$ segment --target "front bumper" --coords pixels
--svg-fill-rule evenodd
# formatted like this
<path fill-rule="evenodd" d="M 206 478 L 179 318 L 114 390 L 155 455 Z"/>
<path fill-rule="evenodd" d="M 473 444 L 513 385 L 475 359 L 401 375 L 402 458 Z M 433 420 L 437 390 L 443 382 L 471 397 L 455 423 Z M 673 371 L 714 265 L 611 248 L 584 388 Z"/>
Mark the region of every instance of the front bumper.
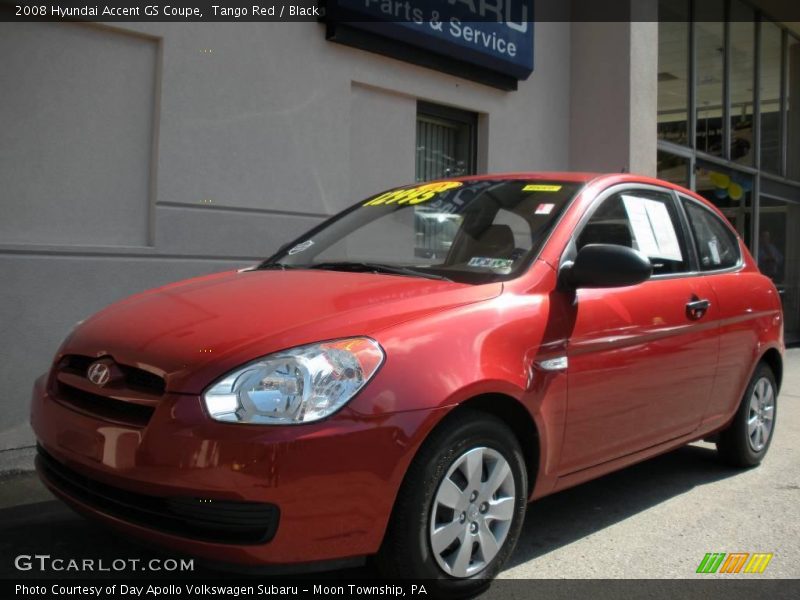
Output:
<path fill-rule="evenodd" d="M 30 419 L 41 449 L 39 471 L 45 484 L 74 508 L 125 532 L 177 551 L 217 561 L 245 564 L 288 564 L 335 560 L 371 554 L 378 551 L 401 480 L 421 441 L 439 418 L 439 409 L 366 416 L 344 409 L 326 421 L 300 426 L 254 426 L 218 423 L 205 416 L 199 396 L 165 394 L 145 426 L 118 423 L 65 406 L 48 390 L 45 376 L 34 385 Z M 153 508 L 150 502 L 185 505 L 196 512 L 201 502 L 237 512 L 244 502 L 263 518 L 268 532 L 261 538 L 224 538 L 195 527 L 190 519 L 183 530 L 137 517 L 136 510 Z M 97 492 L 127 504 L 135 513 L 126 513 L 97 500 Z M 64 475 L 95 491 L 88 495 L 64 480 Z"/>

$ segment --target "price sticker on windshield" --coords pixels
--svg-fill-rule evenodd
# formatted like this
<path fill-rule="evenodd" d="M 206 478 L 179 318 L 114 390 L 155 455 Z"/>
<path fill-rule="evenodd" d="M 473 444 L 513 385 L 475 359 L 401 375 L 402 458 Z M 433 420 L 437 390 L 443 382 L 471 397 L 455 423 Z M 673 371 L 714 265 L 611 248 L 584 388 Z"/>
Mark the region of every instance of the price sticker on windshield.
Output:
<path fill-rule="evenodd" d="M 528 192 L 557 192 L 561 190 L 562 185 L 542 184 L 529 184 L 523 187 L 523 191 Z"/>
<path fill-rule="evenodd" d="M 435 182 L 414 187 L 391 190 L 373 198 L 364 203 L 364 206 L 408 205 L 416 205 L 430 200 L 440 193 L 463 186 L 463 182 L 453 181 L 445 181 L 443 182 Z"/>

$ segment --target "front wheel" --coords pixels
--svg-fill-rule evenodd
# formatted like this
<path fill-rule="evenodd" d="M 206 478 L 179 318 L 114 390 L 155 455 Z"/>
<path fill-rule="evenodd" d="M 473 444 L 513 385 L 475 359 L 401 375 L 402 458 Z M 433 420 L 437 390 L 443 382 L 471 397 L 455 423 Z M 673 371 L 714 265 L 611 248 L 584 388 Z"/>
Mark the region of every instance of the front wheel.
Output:
<path fill-rule="evenodd" d="M 738 467 L 751 467 L 759 464 L 766 454 L 772 440 L 775 424 L 777 404 L 777 387 L 774 375 L 770 367 L 760 362 L 748 386 L 735 416 L 728 428 L 720 433 L 717 443 L 718 452 L 725 462 Z"/>
<path fill-rule="evenodd" d="M 389 577 L 435 580 L 438 592 L 463 594 L 475 591 L 496 575 L 513 551 L 524 519 L 527 500 L 527 480 L 524 460 L 518 442 L 510 428 L 494 416 L 465 410 L 438 427 L 425 443 L 409 469 L 398 496 L 386 537 L 377 559 L 380 570 Z"/>

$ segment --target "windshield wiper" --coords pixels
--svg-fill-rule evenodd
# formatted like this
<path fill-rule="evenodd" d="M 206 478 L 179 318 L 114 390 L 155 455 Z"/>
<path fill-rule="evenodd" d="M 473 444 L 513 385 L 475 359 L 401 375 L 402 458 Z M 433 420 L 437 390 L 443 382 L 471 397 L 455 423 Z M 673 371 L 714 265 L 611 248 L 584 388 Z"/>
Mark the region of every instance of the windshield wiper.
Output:
<path fill-rule="evenodd" d="M 420 277 L 437 280 L 448 281 L 453 281 L 444 276 L 422 270 L 409 267 L 398 266 L 369 262 L 357 262 L 340 261 L 336 262 L 325 262 L 309 265 L 304 268 L 312 269 L 337 270 L 359 272 L 365 272 L 384 273 L 402 275 Z"/>
<path fill-rule="evenodd" d="M 289 270 L 303 268 L 302 266 L 294 265 L 278 262 L 269 262 L 267 263 L 263 263 L 258 266 L 255 270 Z"/>

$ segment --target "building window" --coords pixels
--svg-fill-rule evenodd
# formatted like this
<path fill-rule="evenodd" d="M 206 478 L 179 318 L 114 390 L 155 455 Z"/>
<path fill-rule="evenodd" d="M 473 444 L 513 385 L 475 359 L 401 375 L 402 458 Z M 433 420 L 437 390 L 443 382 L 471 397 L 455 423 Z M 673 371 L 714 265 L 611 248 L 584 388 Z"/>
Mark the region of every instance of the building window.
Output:
<path fill-rule="evenodd" d="M 787 90 L 787 145 L 786 149 L 787 159 L 786 177 L 790 179 L 800 180 L 800 39 L 788 35 L 787 52 L 787 77 L 788 81 Z"/>
<path fill-rule="evenodd" d="M 695 31 L 696 63 L 695 74 L 696 122 L 695 129 L 697 150 L 715 156 L 725 155 L 723 143 L 724 138 L 723 121 L 724 108 L 723 89 L 723 80 L 725 69 L 724 3 L 720 0 L 710 0 L 706 3 L 695 3 Z"/>
<path fill-rule="evenodd" d="M 657 156 L 657 178 L 685 187 L 690 187 L 689 170 L 690 162 L 688 158 L 662 151 L 658 151 Z"/>
<path fill-rule="evenodd" d="M 416 180 L 421 182 L 439 178 L 452 177 L 474 174 L 476 167 L 476 142 L 477 114 L 469 112 L 419 101 L 418 107 L 416 141 Z"/>
<path fill-rule="evenodd" d="M 774 281 L 784 301 L 786 340 L 800 342 L 800 274 L 800 242 L 800 237 L 800 119 L 800 40 L 782 24 L 772 21 L 748 0 L 659 0 L 660 12 L 658 52 L 658 146 L 657 167 L 659 177 L 692 188 L 718 207 L 741 235 L 758 262 L 759 268 Z"/>
<path fill-rule="evenodd" d="M 730 157 L 732 161 L 749 166 L 754 165 L 753 127 L 754 107 L 755 57 L 755 26 L 753 9 L 738 0 L 733 0 L 730 7 L 731 21 L 729 25 L 730 87 L 730 110 L 729 125 L 731 133 L 730 138 Z"/>
<path fill-rule="evenodd" d="M 771 173 L 779 174 L 781 163 L 781 129 L 782 45 L 782 31 L 775 23 L 764 20 L 761 24 L 760 64 L 760 90 L 761 132 L 760 136 L 761 168 Z"/>
<path fill-rule="evenodd" d="M 796 188 L 765 179 L 759 199 L 758 224 L 758 245 L 757 258 L 759 270 L 773 280 L 781 298 L 784 312 L 784 326 L 786 338 L 789 342 L 797 341 L 800 336 L 800 204 Z"/>
<path fill-rule="evenodd" d="M 688 0 L 684 2 L 675 2 L 671 0 L 662 0 L 659 4 L 658 73 L 658 137 L 663 140 L 682 145 L 688 145 L 689 58 L 689 43 L 690 29 L 688 16 L 689 7 Z"/>

